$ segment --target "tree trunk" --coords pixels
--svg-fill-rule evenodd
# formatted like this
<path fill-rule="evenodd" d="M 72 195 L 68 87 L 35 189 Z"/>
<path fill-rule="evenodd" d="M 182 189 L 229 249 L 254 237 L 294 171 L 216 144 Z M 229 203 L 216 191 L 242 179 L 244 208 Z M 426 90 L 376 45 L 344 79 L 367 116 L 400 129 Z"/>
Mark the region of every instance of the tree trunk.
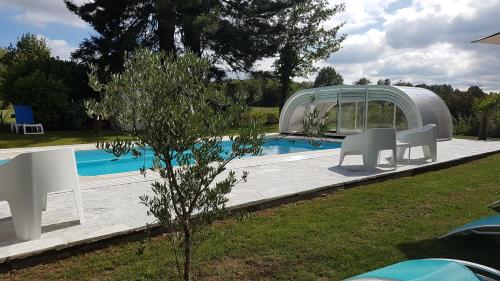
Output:
<path fill-rule="evenodd" d="M 287 75 L 283 76 L 282 76 L 280 80 L 281 84 L 280 94 L 279 101 L 279 112 L 281 115 L 281 112 L 287 99 L 289 92 L 290 84 L 290 80 L 289 76 L 285 76 Z"/>
<path fill-rule="evenodd" d="M 483 113 L 481 118 L 479 134 L 479 140 L 487 140 L 487 133 L 488 117 L 486 113 Z"/>
<path fill-rule="evenodd" d="M 176 55 L 175 42 L 175 21 L 174 4 L 169 0 L 155 0 L 156 7 L 157 11 L 156 15 L 158 23 L 158 28 L 156 32 L 158 36 L 159 40 L 159 46 L 160 50 Z"/>
<path fill-rule="evenodd" d="M 189 15 L 183 18 L 183 33 L 184 37 L 183 39 L 185 47 L 191 51 L 200 58 L 201 54 L 201 35 L 199 27 L 194 22 L 197 15 Z"/>
<path fill-rule="evenodd" d="M 192 242 L 191 231 L 189 225 L 190 224 L 189 220 L 185 222 L 184 231 L 184 281 L 189 281 L 191 276 L 190 275 L 191 262 L 192 246 Z"/>

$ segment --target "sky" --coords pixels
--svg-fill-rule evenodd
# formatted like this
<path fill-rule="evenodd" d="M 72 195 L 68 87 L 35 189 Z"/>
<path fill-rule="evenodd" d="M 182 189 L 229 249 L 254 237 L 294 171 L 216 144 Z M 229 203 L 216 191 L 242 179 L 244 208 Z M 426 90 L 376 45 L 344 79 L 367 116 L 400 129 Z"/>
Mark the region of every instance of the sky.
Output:
<path fill-rule="evenodd" d="M 332 66 L 344 77 L 344 81 L 347 85 L 364 76 L 375 82 L 379 79 L 401 80 L 416 83 L 439 84 L 445 83 L 464 90 L 471 85 L 478 85 L 486 91 L 500 91 L 500 46 L 484 44 L 470 44 L 471 41 L 500 31 L 500 0 L 494 0 L 329 0 L 332 5 L 343 2 L 346 6 L 345 12 L 328 21 L 325 25 L 330 26 L 345 22 L 340 32 L 347 35 L 341 50 L 333 54 L 327 59 L 317 63 L 317 67 Z M 54 56 L 58 56 L 62 59 L 69 59 L 71 52 L 75 50 L 83 39 L 89 37 L 93 32 L 92 28 L 76 16 L 67 10 L 62 0 L 0 0 L 0 46 L 6 46 L 15 42 L 22 33 L 29 32 L 45 38 Z M 273 61 L 268 59 L 257 63 L 257 69 L 269 69 Z M 313 80 L 315 73 L 307 77 L 297 77 L 296 81 Z"/>

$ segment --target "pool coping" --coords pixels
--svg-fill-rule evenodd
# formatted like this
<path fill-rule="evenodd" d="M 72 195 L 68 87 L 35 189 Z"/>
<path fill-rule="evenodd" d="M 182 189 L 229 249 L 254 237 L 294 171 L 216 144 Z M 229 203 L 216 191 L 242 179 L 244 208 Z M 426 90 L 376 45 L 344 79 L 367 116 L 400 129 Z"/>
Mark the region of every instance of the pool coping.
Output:
<path fill-rule="evenodd" d="M 233 212 L 251 212 L 274 207 L 293 202 L 311 199 L 338 191 L 372 183 L 424 173 L 444 169 L 486 157 L 495 154 L 500 153 L 500 149 L 485 152 L 450 160 L 444 162 L 430 163 L 405 170 L 398 170 L 387 173 L 377 174 L 359 179 L 355 179 L 348 181 L 335 184 L 327 185 L 299 192 L 287 194 L 282 196 L 277 196 L 241 204 L 234 205 L 228 208 Z M 125 241 L 136 241 L 144 238 L 146 233 L 146 227 L 138 227 L 123 231 L 119 231 L 114 233 L 79 241 L 71 242 L 66 244 L 44 249 L 39 251 L 13 257 L 0 262 L 0 272 L 8 271 L 13 269 L 26 267 L 45 262 L 52 261 L 104 248 L 114 243 Z M 159 226 L 155 223 L 150 230 L 151 234 L 155 236 L 166 232 Z M 268 157 L 275 156 L 284 156 L 282 155 L 271 155 Z M 324 152 L 328 150 L 323 150 L 319 152 Z"/>

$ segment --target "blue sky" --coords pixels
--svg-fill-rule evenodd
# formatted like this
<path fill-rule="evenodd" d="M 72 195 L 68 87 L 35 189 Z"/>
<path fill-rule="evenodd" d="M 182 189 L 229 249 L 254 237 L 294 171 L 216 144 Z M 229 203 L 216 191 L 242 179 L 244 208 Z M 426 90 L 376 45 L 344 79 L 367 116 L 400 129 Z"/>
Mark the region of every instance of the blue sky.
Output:
<path fill-rule="evenodd" d="M 382 78 L 388 78 L 394 81 L 403 80 L 415 83 L 441 84 L 448 83 L 463 89 L 471 85 L 478 85 L 487 91 L 500 91 L 500 46 L 481 44 L 471 44 L 470 41 L 500 31 L 500 1 L 496 0 L 348 0 L 328 0 L 333 4 L 344 2 L 346 6 L 346 12 L 326 23 L 332 25 L 345 21 L 346 25 L 340 31 L 348 35 L 341 50 L 326 60 L 317 63 L 317 67 L 332 66 L 343 76 L 346 83 L 351 83 L 361 77 L 366 76 L 374 82 Z M 76 16 L 67 10 L 62 0 L 1 0 L 0 5 L 0 46 L 7 46 L 25 32 L 30 32 L 45 38 L 54 55 L 67 60 L 80 42 L 92 33 L 92 29 Z M 255 66 L 259 69 L 270 69 L 273 59 L 264 59 Z M 296 77 L 297 81 L 314 79 L 316 73 L 306 77 Z M 75 0 L 80 3 L 87 0 Z"/>

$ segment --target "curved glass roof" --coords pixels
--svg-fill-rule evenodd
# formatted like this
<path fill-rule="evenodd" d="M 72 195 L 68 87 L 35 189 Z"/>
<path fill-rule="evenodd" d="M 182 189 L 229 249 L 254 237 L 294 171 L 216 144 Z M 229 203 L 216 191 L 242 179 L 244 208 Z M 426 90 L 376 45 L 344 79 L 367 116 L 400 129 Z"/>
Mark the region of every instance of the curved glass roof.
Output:
<path fill-rule="evenodd" d="M 367 121 L 368 103 L 375 101 L 390 102 L 399 108 L 406 118 L 408 129 L 417 129 L 422 127 L 427 124 L 437 124 L 437 135 L 438 139 L 451 139 L 453 130 L 452 119 L 449 109 L 441 98 L 433 92 L 423 88 L 376 85 L 356 86 L 340 85 L 336 86 L 308 89 L 300 91 L 294 94 L 288 99 L 283 108 L 280 116 L 279 129 L 280 133 L 291 133 L 300 132 L 302 128 L 302 122 L 311 102 L 311 98 L 314 97 L 313 105 L 320 110 L 321 114 L 325 114 L 334 106 L 340 104 L 356 102 L 356 107 L 360 106 L 365 108 L 363 112 L 365 121 L 363 130 L 366 129 Z"/>

